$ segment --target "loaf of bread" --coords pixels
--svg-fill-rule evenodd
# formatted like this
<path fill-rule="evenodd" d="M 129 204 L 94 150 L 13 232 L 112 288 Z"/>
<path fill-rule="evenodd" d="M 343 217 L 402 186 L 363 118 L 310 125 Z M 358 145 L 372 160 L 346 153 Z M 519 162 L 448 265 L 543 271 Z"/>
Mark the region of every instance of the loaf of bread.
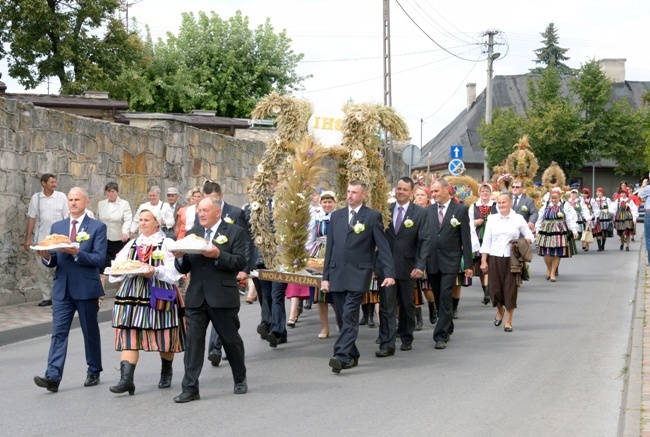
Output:
<path fill-rule="evenodd" d="M 111 268 L 111 273 L 114 274 L 122 272 L 128 272 L 140 269 L 149 265 L 139 261 L 133 260 L 124 260 L 119 262 L 112 265 Z"/>
<path fill-rule="evenodd" d="M 52 234 L 47 236 L 37 244 L 40 246 L 46 247 L 61 244 L 72 244 L 72 242 L 67 236 L 59 234 Z"/>
<path fill-rule="evenodd" d="M 323 270 L 324 266 L 324 259 L 316 258 L 309 258 L 308 262 L 307 263 L 307 267 L 321 271 Z"/>

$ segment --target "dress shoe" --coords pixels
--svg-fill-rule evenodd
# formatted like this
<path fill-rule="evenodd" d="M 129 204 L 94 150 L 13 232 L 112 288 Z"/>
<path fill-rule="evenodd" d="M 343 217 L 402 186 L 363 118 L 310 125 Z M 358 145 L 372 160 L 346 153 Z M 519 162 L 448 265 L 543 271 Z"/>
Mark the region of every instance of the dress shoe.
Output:
<path fill-rule="evenodd" d="M 624 247 L 624 246 L 622 243 L 620 246 L 620 250 L 622 251 Z"/>
<path fill-rule="evenodd" d="M 435 345 L 435 349 L 445 349 L 447 347 L 447 343 L 443 341 L 437 341 Z"/>
<path fill-rule="evenodd" d="M 52 379 L 52 378 L 45 376 L 46 377 L 35 376 L 34 379 L 35 384 L 40 387 L 45 388 L 49 391 L 52 392 L 58 392 L 59 383 Z"/>
<path fill-rule="evenodd" d="M 208 360 L 211 362 L 212 366 L 216 366 L 215 367 L 219 366 L 220 363 L 222 358 L 221 355 L 215 354 L 210 353 L 208 356 Z"/>
<path fill-rule="evenodd" d="M 279 337 L 275 334 L 274 333 L 270 333 L 267 337 L 267 341 L 269 342 L 270 347 L 275 348 L 277 348 L 277 345 L 287 343 L 287 338 L 285 337 Z"/>
<path fill-rule="evenodd" d="M 375 342 L 375 343 L 379 345 L 380 343 L 381 345 L 381 338 L 382 337 L 378 336 Z"/>
<path fill-rule="evenodd" d="M 99 375 L 96 375 L 88 374 L 84 384 L 85 387 L 89 387 L 98 385 L 100 381 L 100 379 Z"/>
<path fill-rule="evenodd" d="M 305 310 L 309 310 L 312 309 L 312 301 L 308 300 L 306 300 L 303 306 Z"/>
<path fill-rule="evenodd" d="M 335 357 L 332 357 L 329 361 L 329 366 L 330 366 L 333 373 L 337 373 L 338 374 L 344 369 L 349 369 L 355 366 L 350 362 L 346 363 L 343 363 Z"/>
<path fill-rule="evenodd" d="M 504 331 L 509 333 L 513 331 L 513 328 L 511 327 L 505 326 L 504 329 Z"/>
<path fill-rule="evenodd" d="M 268 329 L 262 324 L 259 324 L 257 327 L 257 332 L 260 336 L 261 339 L 266 340 L 267 340 L 269 333 Z"/>
<path fill-rule="evenodd" d="M 458 319 L 459 315 L 458 317 L 458 310 L 453 310 L 452 313 L 452 319 Z"/>
<path fill-rule="evenodd" d="M 497 319 L 496 315 L 494 321 L 494 326 L 496 326 L 497 327 L 501 325 L 503 321 L 503 317 L 502 319 Z"/>
<path fill-rule="evenodd" d="M 404 343 L 400 346 L 400 350 L 403 351 L 408 351 L 412 350 L 412 346 L 411 344 L 407 344 Z"/>
<path fill-rule="evenodd" d="M 177 403 L 186 403 L 194 400 L 198 400 L 201 398 L 200 397 L 199 393 L 195 393 L 183 392 L 181 394 L 173 398 L 173 401 Z"/>
<path fill-rule="evenodd" d="M 359 358 L 360 357 L 351 357 L 350 360 L 350 367 L 354 367 L 358 366 Z"/>
<path fill-rule="evenodd" d="M 318 338 L 321 339 L 325 339 L 329 337 L 330 332 L 328 329 L 326 332 L 322 332 L 318 334 Z"/>
<path fill-rule="evenodd" d="M 287 322 L 287 326 L 291 328 L 295 328 L 297 320 L 298 319 L 289 319 Z"/>
<path fill-rule="evenodd" d="M 234 388 L 234 394 L 243 394 L 247 393 L 248 389 L 246 378 L 245 380 L 239 383 L 235 383 Z"/>
<path fill-rule="evenodd" d="M 381 348 L 380 350 L 375 352 L 376 357 L 384 358 L 385 357 L 394 356 L 395 352 L 395 350 L 390 348 Z"/>
<path fill-rule="evenodd" d="M 40 307 L 51 306 L 52 304 L 52 300 L 50 299 L 45 299 L 47 300 L 43 300 L 37 305 Z"/>

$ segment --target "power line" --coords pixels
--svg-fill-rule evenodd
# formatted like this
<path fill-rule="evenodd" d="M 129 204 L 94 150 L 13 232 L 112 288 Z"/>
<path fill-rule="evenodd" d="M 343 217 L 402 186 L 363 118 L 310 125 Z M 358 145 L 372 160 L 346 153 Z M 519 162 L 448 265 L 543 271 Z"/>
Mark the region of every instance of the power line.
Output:
<path fill-rule="evenodd" d="M 348 58 L 340 59 L 316 60 L 303 60 L 299 62 L 304 63 L 311 63 L 334 62 L 341 62 L 356 61 L 369 60 L 380 59 L 384 57 L 378 56 L 373 56 L 371 57 Z M 432 50 L 404 53 L 402 54 L 392 55 L 393 58 L 420 54 L 431 53 L 440 51 L 440 49 L 432 49 Z M 466 44 L 466 45 L 451 47 L 454 48 L 461 48 L 466 47 L 473 44 Z"/>
<path fill-rule="evenodd" d="M 424 35 L 444 51 L 453 56 L 465 61 L 476 62 L 481 59 L 473 60 L 475 59 L 469 59 L 461 57 L 454 53 L 448 50 L 441 45 L 426 32 L 408 13 L 400 3 L 399 0 L 396 0 L 396 2 L 403 12 Z"/>
<path fill-rule="evenodd" d="M 461 39 L 452 33 L 448 31 L 445 27 L 438 23 L 416 0 L 413 1 L 416 7 L 415 10 L 419 9 L 422 12 L 417 12 L 425 21 L 429 21 L 429 25 L 430 24 L 439 31 L 445 34 L 451 38 L 457 41 L 464 43 L 468 43 L 469 41 Z M 440 14 L 436 10 L 436 13 Z"/>
<path fill-rule="evenodd" d="M 467 74 L 461 81 L 459 85 L 449 97 L 443 102 L 441 106 L 428 116 L 423 118 L 423 120 L 427 120 L 435 115 L 453 98 L 460 88 L 463 85 L 478 63 L 478 59 L 472 66 L 468 73 Z"/>

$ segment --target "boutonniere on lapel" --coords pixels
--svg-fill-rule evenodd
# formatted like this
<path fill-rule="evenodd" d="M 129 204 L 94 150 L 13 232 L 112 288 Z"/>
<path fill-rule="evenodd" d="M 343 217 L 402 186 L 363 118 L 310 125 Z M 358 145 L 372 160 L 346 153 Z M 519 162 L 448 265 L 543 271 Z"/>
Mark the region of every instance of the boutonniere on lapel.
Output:
<path fill-rule="evenodd" d="M 558 218 L 560 219 L 564 218 L 564 214 L 562 212 L 558 212 L 557 215 Z"/>
<path fill-rule="evenodd" d="M 353 229 L 356 234 L 360 234 L 361 232 L 365 231 L 365 225 L 357 221 L 357 222 L 353 227 Z"/>
<path fill-rule="evenodd" d="M 82 229 L 76 236 L 76 242 L 80 243 L 84 241 L 86 241 L 90 239 L 90 234 L 89 234 Z"/>
<path fill-rule="evenodd" d="M 460 225 L 460 221 L 453 216 L 451 217 L 450 223 L 452 227 L 456 227 Z"/>
<path fill-rule="evenodd" d="M 519 209 L 523 212 L 527 212 L 528 210 L 528 208 L 524 205 Z"/>
<path fill-rule="evenodd" d="M 162 250 L 156 249 L 158 250 L 153 251 L 151 257 L 152 255 L 152 259 L 157 260 L 161 260 L 165 258 L 165 254 Z"/>
<path fill-rule="evenodd" d="M 229 216 L 230 215 L 226 215 L 225 219 L 224 217 L 223 219 L 226 223 L 231 224 L 235 223 L 234 222 Z"/>
<path fill-rule="evenodd" d="M 403 222 L 403 226 L 406 228 L 409 228 L 413 226 L 414 224 L 412 220 L 408 218 Z"/>
<path fill-rule="evenodd" d="M 219 244 L 221 245 L 226 243 L 228 242 L 228 238 L 224 235 L 219 234 L 215 241 Z"/>

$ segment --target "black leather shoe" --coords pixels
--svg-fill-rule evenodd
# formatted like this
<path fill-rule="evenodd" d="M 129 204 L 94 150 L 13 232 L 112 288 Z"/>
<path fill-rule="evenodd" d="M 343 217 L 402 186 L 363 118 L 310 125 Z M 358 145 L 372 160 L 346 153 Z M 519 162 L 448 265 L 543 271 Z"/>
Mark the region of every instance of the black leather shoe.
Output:
<path fill-rule="evenodd" d="M 200 397 L 199 393 L 195 393 L 183 392 L 181 394 L 173 398 L 173 401 L 177 403 L 186 403 L 194 400 L 198 400 L 201 398 Z"/>
<path fill-rule="evenodd" d="M 266 340 L 269 334 L 269 332 L 267 328 L 263 325 L 261 324 L 257 326 L 257 332 L 260 336 L 261 339 Z"/>
<path fill-rule="evenodd" d="M 360 357 L 351 357 L 350 360 L 350 367 L 354 367 L 358 366 L 359 358 Z"/>
<path fill-rule="evenodd" d="M 435 345 L 435 349 L 445 349 L 447 347 L 447 343 L 443 341 L 437 341 Z"/>
<path fill-rule="evenodd" d="M 342 363 L 341 361 L 334 357 L 332 357 L 329 361 L 329 366 L 330 366 L 333 373 L 337 373 L 338 374 L 344 369 L 349 369 L 356 366 L 352 364 L 352 360 L 348 363 Z M 356 362 L 357 362 L 358 365 L 358 359 Z"/>
<path fill-rule="evenodd" d="M 494 321 L 494 326 L 496 326 L 497 327 L 501 325 L 503 321 L 503 318 L 499 320 L 499 319 L 496 318 L 496 315 Z"/>
<path fill-rule="evenodd" d="M 285 337 L 277 337 L 277 335 L 273 333 L 271 333 L 267 336 L 267 340 L 269 343 L 270 347 L 275 348 L 277 348 L 277 345 L 287 343 L 287 338 Z"/>
<path fill-rule="evenodd" d="M 38 305 L 40 307 L 51 306 L 52 304 L 52 300 L 50 299 L 46 300 L 42 300 Z"/>
<path fill-rule="evenodd" d="M 215 367 L 219 366 L 220 363 L 222 358 L 221 355 L 214 354 L 210 353 L 208 356 L 208 360 L 211 362 L 212 366 L 216 366 Z"/>
<path fill-rule="evenodd" d="M 58 383 L 54 380 L 52 378 L 45 376 L 46 377 L 35 376 L 34 379 L 35 384 L 40 387 L 45 388 L 49 391 L 52 392 L 58 392 L 59 383 Z"/>
<path fill-rule="evenodd" d="M 98 375 L 94 375 L 88 374 L 84 384 L 85 387 L 89 387 L 98 385 L 100 381 L 100 376 Z"/>
<path fill-rule="evenodd" d="M 385 349 L 383 348 L 378 351 L 375 352 L 376 357 L 380 357 L 380 358 L 392 356 L 395 354 L 395 350 L 393 349 Z"/>
<path fill-rule="evenodd" d="M 508 326 L 504 327 L 504 331 L 509 333 L 512 332 L 513 332 L 513 328 L 511 327 L 506 327 Z"/>
<path fill-rule="evenodd" d="M 412 345 L 410 344 L 405 344 L 403 343 L 400 348 L 401 351 L 408 351 L 412 350 Z"/>
<path fill-rule="evenodd" d="M 234 394 L 243 394 L 247 393 L 248 389 L 247 382 L 245 378 L 244 381 L 235 384 L 234 387 Z"/>

